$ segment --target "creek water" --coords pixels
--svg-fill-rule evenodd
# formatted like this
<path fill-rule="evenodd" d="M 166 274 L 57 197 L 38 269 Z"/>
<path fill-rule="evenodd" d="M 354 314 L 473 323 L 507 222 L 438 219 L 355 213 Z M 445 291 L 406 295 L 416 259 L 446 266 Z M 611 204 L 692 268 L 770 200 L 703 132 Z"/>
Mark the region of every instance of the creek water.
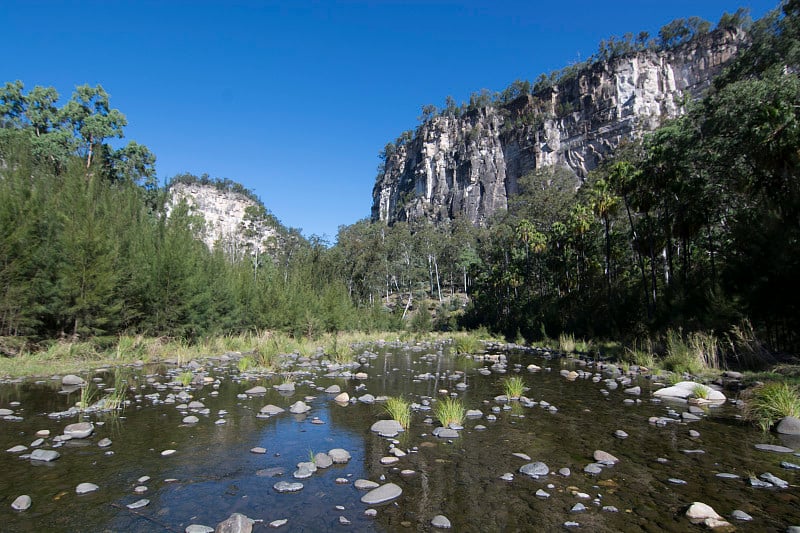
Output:
<path fill-rule="evenodd" d="M 313 357 L 293 361 L 294 393 L 280 392 L 272 387 L 286 381 L 286 375 L 241 374 L 234 359 L 208 359 L 194 372 L 214 382 L 185 388 L 175 382 L 176 366 L 166 364 L 86 373 L 84 377 L 100 387 L 127 387 L 129 404 L 123 411 L 57 417 L 48 415 L 66 411 L 78 401 L 80 392 L 64 393 L 59 378 L 0 383 L 0 407 L 14 411 L 0 423 L 0 446 L 3 451 L 21 444 L 29 448 L 19 453 L 0 451 L 0 531 L 184 531 L 189 524 L 215 526 L 236 511 L 256 520 L 253 531 L 268 531 L 270 521 L 288 519 L 281 531 L 430 531 L 433 516 L 446 515 L 455 531 L 547 531 L 564 529 L 566 523 L 585 531 L 703 531 L 704 526 L 691 524 L 684 513 L 693 501 L 705 502 L 742 531 L 785 531 L 789 525 L 800 525 L 800 494 L 797 471 L 781 468 L 781 462 L 800 463 L 797 455 L 756 450 L 757 443 L 787 444 L 741 420 L 739 409 L 730 403 L 707 409 L 701 421 L 655 426 L 648 419 L 686 410 L 686 404 L 651 401 L 655 382 L 640 376 L 631 383 L 642 388 L 640 397 L 625 394 L 623 387 L 603 393 L 606 383 L 588 378 L 596 372 L 579 361 L 543 356 L 542 352 L 504 351 L 505 371 L 491 361 L 451 355 L 449 346 L 389 343 L 362 348 L 364 364 L 348 370 L 367 373 L 366 380 L 337 376 Z M 467 407 L 497 418 L 467 419 L 457 438 L 441 439 L 433 436 L 432 411 L 414 411 L 410 428 L 396 437 L 396 446 L 410 452 L 392 466 L 382 466 L 381 458 L 389 455 L 390 440 L 369 431 L 372 423 L 387 416 L 380 402 L 337 404 L 323 390 L 334 383 L 352 396 L 402 396 L 421 406 L 455 393 Z M 335 447 L 350 451 L 351 461 L 314 472 L 298 493 L 278 493 L 272 486 L 279 481 L 293 481 L 296 464 Z M 82 418 L 96 425 L 89 438 L 68 440 L 55 449 L 62 455 L 53 462 L 30 461 L 27 456 L 39 430 L 51 431 L 38 448 L 51 449 L 66 426 Z M 378 506 L 365 505 L 353 483 L 360 478 L 397 484 L 404 490 L 398 499 Z M 513 374 L 524 378 L 530 400 L 547 402 L 558 410 L 495 400 L 504 393 L 503 380 Z M 163 400 L 184 390 L 211 411 L 194 424 L 181 423 L 189 412 Z M 617 456 L 619 463 L 593 476 L 582 471 L 598 448 Z M 264 405 L 273 404 L 285 409 L 303 399 L 312 409 L 302 416 L 286 412 L 266 419 L 256 416 Z M 512 454 L 524 454 L 549 466 L 550 474 L 535 480 L 518 471 L 528 461 Z M 786 488 L 754 488 L 746 480 L 768 471 L 791 484 Z M 563 368 L 585 370 L 587 378 L 570 381 L 559 374 Z M 15 511 L 10 504 L 22 494 L 32 497 L 31 508 Z M 88 494 L 76 495 L 77 484 L 91 481 L 100 488 Z M 729 517 L 737 509 L 752 515 L 752 522 L 736 521 Z M 245 395 L 255 384 L 267 387 L 265 395 Z M 136 509 L 126 507 L 144 497 L 150 504 Z M 586 511 L 572 512 L 575 503 L 584 503 Z M 110 447 L 97 446 L 102 438 L 112 439 Z M 364 515 L 369 506 L 378 511 L 374 518 Z M 614 431 L 625 430 L 628 438 L 616 438 Z M 501 479 L 504 473 L 514 473 L 512 482 Z M 737 474 L 739 478 L 720 478 L 719 473 Z M 527 371 L 529 364 L 540 365 L 541 371 Z M 253 447 L 264 447 L 267 453 L 252 453 Z M 569 467 L 569 477 L 556 473 Z M 536 496 L 540 488 L 550 497 Z"/>

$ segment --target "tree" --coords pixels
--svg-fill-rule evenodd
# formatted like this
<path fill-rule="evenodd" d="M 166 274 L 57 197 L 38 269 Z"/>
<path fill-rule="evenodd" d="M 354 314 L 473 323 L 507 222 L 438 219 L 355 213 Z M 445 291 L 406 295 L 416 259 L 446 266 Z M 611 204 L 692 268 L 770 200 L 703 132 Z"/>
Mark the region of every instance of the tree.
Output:
<path fill-rule="evenodd" d="M 80 148 L 85 157 L 87 169 L 91 166 L 93 155 L 106 138 L 123 138 L 123 127 L 127 125 L 127 121 L 124 115 L 118 110 L 109 108 L 109 96 L 100 84 L 93 88 L 88 85 L 77 86 L 70 100 L 63 109 L 64 118 L 71 125 L 76 137 L 81 143 Z"/>

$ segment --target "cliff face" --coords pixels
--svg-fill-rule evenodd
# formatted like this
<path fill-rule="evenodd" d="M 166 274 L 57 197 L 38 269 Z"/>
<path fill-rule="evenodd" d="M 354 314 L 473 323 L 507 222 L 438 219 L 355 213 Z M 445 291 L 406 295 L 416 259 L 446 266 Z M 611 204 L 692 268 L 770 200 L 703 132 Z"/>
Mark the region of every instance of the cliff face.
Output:
<path fill-rule="evenodd" d="M 170 186 L 170 198 L 167 208 L 168 215 L 181 201 L 186 201 L 193 213 L 201 215 L 206 222 L 202 238 L 204 242 L 210 249 L 216 246 L 221 246 L 224 252 L 233 259 L 239 259 L 245 254 L 250 255 L 256 250 L 260 253 L 270 252 L 276 246 L 279 235 L 278 229 L 260 204 L 243 194 L 218 188 L 213 185 L 176 183 Z"/>
<path fill-rule="evenodd" d="M 675 49 L 659 52 L 645 52 L 596 64 L 551 88 L 531 96 L 525 95 L 501 107 L 490 106 L 472 110 L 460 116 L 441 114 L 420 125 L 413 138 L 397 147 L 395 152 L 387 157 L 373 189 L 372 219 L 387 222 L 425 218 L 436 222 L 462 215 L 476 224 L 481 224 L 497 210 L 506 208 L 508 197 L 517 191 L 517 179 L 536 169 L 556 165 L 569 167 L 580 181 L 623 141 L 636 138 L 656 128 L 663 120 L 677 116 L 684 111 L 685 98 L 697 98 L 744 44 L 747 37 L 740 32 L 718 30 Z"/>

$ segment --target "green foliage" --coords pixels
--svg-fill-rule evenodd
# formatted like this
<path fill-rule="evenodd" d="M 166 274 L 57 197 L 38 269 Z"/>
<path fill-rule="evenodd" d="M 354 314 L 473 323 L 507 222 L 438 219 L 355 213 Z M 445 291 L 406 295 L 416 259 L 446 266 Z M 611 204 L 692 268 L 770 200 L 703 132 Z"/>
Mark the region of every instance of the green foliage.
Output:
<path fill-rule="evenodd" d="M 563 333 L 559 335 L 558 341 L 559 351 L 566 353 L 574 353 L 576 349 L 576 343 L 574 335 L 570 334 Z"/>
<path fill-rule="evenodd" d="M 665 338 L 667 354 L 662 363 L 665 369 L 680 373 L 687 373 L 693 375 L 698 375 L 706 371 L 719 369 L 718 342 L 712 334 L 697 332 L 684 336 L 681 331 L 668 330 Z"/>
<path fill-rule="evenodd" d="M 789 416 L 800 417 L 800 389 L 796 386 L 785 383 L 772 382 L 756 387 L 745 401 L 745 414 L 748 419 L 765 428 L 770 427 L 782 418 Z"/>
<path fill-rule="evenodd" d="M 409 429 L 411 418 L 411 407 L 409 402 L 405 398 L 399 397 L 389 397 L 383 406 L 385 410 L 393 420 L 397 421 L 404 429 Z"/>
<path fill-rule="evenodd" d="M 454 349 L 457 354 L 475 354 L 479 352 L 484 348 L 479 337 L 475 334 L 463 333 L 455 336 L 454 339 Z"/>
<path fill-rule="evenodd" d="M 520 398 L 524 394 L 525 388 L 524 380 L 519 376 L 514 376 L 503 379 L 503 385 L 505 394 L 509 400 L 515 400 Z"/>
<path fill-rule="evenodd" d="M 181 384 L 181 385 L 185 387 L 189 386 L 192 382 L 194 376 L 190 369 L 181 373 L 177 377 L 177 382 Z"/>
<path fill-rule="evenodd" d="M 441 423 L 443 427 L 448 427 L 451 425 L 462 425 L 466 414 L 466 411 L 461 400 L 457 398 L 447 397 L 437 401 L 433 404 L 433 411 L 436 418 Z"/>
<path fill-rule="evenodd" d="M 692 397 L 699 399 L 707 399 L 709 394 L 709 387 L 699 383 L 692 388 Z"/>

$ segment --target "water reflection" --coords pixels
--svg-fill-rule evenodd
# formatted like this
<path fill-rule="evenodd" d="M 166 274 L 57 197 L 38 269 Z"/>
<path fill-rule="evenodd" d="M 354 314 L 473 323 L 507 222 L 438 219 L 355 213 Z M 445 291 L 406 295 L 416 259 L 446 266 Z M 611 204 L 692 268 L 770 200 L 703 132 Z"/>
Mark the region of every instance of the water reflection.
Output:
<path fill-rule="evenodd" d="M 753 522 L 736 524 L 743 531 L 783 531 L 800 520 L 796 474 L 778 466 L 787 457 L 756 451 L 754 443 L 779 441 L 739 421 L 735 407 L 709 409 L 703 422 L 656 427 L 647 422 L 651 416 L 664 416 L 669 405 L 650 403 L 651 382 L 641 379 L 641 404 L 625 405 L 622 388 L 601 395 L 604 383 L 581 378 L 571 382 L 558 375 L 563 363 L 520 353 L 508 355 L 507 366 L 450 355 L 446 346 L 383 346 L 364 353 L 366 381 L 324 375 L 329 371 L 294 373 L 295 391 L 276 391 L 284 376 L 245 374 L 220 362 L 206 367 L 203 379 L 188 389 L 170 383 L 182 370 L 169 366 L 99 374 L 106 389 L 126 386 L 131 404 L 123 413 L 94 413 L 95 434 L 87 440 L 66 442 L 57 461 L 35 465 L 9 452 L 2 456 L 0 523 L 4 531 L 181 531 L 192 522 L 214 526 L 235 511 L 266 523 L 288 517 L 290 531 L 323 531 L 341 528 L 339 516 L 347 518 L 353 531 L 429 530 L 432 516 L 447 515 L 456 531 L 521 531 L 561 529 L 566 521 L 579 522 L 584 531 L 685 531 L 692 528 L 682 513 L 691 501 L 704 501 L 726 516 L 738 508 L 754 516 Z M 323 390 L 334 383 L 355 399 L 363 394 L 403 396 L 420 405 L 456 392 L 466 406 L 497 418 L 468 419 L 458 438 L 441 440 L 431 435 L 436 423 L 425 423 L 431 412 L 415 412 L 410 429 L 397 436 L 394 445 L 409 453 L 392 466 L 381 465 L 392 443 L 368 430 L 374 421 L 386 417 L 381 405 L 357 402 L 337 406 Z M 59 394 L 57 380 L 0 385 L 0 409 L 20 401 L 13 410 L 23 421 L 0 421 L 2 449 L 31 444 L 38 430 L 51 430 L 45 448 L 75 419 L 53 420 L 46 414 L 66 410 L 78 400 L 76 394 Z M 290 481 L 297 464 L 334 447 L 350 451 L 351 462 L 315 472 L 299 493 L 279 494 L 271 487 L 279 480 Z M 397 483 L 405 491 L 399 500 L 379 507 L 377 518 L 367 518 L 353 481 L 360 478 Z M 494 397 L 503 394 L 503 378 L 520 375 L 529 389 L 527 397 L 544 404 L 525 408 L 521 402 L 497 403 Z M 744 477 L 769 471 L 794 485 L 781 491 L 750 488 L 743 479 L 720 479 L 715 473 L 732 473 Z M 184 390 L 208 409 L 197 424 L 182 423 L 188 411 L 164 400 Z M 552 471 L 568 467 L 570 476 L 552 474 L 536 481 L 517 472 L 525 462 L 515 452 L 546 463 Z M 621 463 L 594 476 L 582 473 L 597 448 L 619 457 Z M 286 409 L 300 398 L 312 408 L 304 415 L 256 416 L 267 403 Z M 21 513 L 10 510 L 10 502 L 22 493 L 32 496 L 32 509 Z M 95 482 L 101 490 L 78 497 L 74 487 L 81 482 Z M 132 511 L 125 506 L 145 497 L 150 505 Z M 262 396 L 244 394 L 257 383 L 267 388 Z M 580 500 L 588 509 L 581 514 L 569 512 Z M 531 362 L 546 368 L 531 374 L 524 369 Z M 107 449 L 96 445 L 103 437 L 114 441 Z M 623 440 L 613 435 L 620 428 L 629 435 Z M 500 479 L 506 472 L 515 474 L 512 482 Z M 176 449 L 174 456 L 161 456 L 164 449 Z M 266 448 L 266 454 L 250 452 L 254 447 Z M 696 429 L 701 435 L 693 439 L 688 430 Z M 588 494 L 589 500 L 581 500 L 574 493 Z M 675 485 L 670 479 L 682 479 L 686 485 Z M 541 488 L 550 498 L 535 496 Z M 619 513 L 601 511 L 612 505 Z M 685 404 L 671 406 L 680 413 Z"/>

